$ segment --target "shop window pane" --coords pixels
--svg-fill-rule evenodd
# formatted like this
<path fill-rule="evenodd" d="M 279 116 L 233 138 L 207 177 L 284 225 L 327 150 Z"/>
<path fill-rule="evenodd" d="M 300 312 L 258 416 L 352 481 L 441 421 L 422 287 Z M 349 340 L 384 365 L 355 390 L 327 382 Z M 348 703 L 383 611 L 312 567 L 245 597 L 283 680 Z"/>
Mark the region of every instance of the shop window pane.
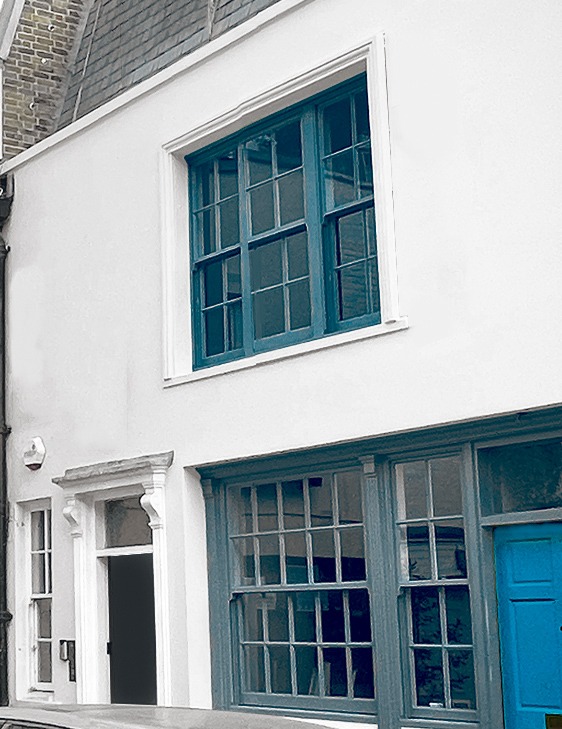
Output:
<path fill-rule="evenodd" d="M 279 527 L 277 501 L 277 489 L 276 484 L 264 484 L 257 487 L 256 491 L 258 511 L 258 529 L 260 532 L 277 530 Z"/>
<path fill-rule="evenodd" d="M 291 694 L 291 676 L 289 646 L 269 646 L 268 650 L 269 652 L 271 676 L 271 685 L 272 693 L 287 694 Z"/>
<path fill-rule="evenodd" d="M 305 527 L 304 514 L 304 503 L 303 480 L 287 481 L 282 484 L 283 512 L 283 523 L 285 529 L 294 529 Z"/>
<path fill-rule="evenodd" d="M 472 651 L 464 650 L 452 650 L 448 652 L 451 692 L 451 703 L 453 708 L 476 709 L 476 698 Z"/>
<path fill-rule="evenodd" d="M 116 547 L 152 544 L 152 531 L 148 523 L 148 516 L 140 504 L 140 498 L 138 496 L 105 502 L 105 509 L 106 547 Z"/>
<path fill-rule="evenodd" d="M 204 255 L 214 252 L 216 248 L 215 212 L 215 208 L 213 206 L 212 208 L 208 208 L 197 214 L 198 222 L 203 245 L 203 251 Z"/>
<path fill-rule="evenodd" d="M 254 585 L 256 581 L 255 574 L 255 564 L 254 541 L 252 538 L 238 538 L 232 540 L 234 548 L 240 576 L 240 581 L 242 585 Z"/>
<path fill-rule="evenodd" d="M 469 594 L 468 586 L 451 586 L 445 588 L 446 604 L 447 626 L 448 642 L 455 644 L 471 644 L 472 640 L 471 619 Z"/>
<path fill-rule="evenodd" d="M 374 686 L 373 655 L 371 648 L 351 648 L 352 664 L 353 690 L 353 696 L 359 698 L 374 698 Z"/>
<path fill-rule="evenodd" d="M 238 198 L 232 198 L 220 204 L 219 209 L 220 231 L 220 237 L 221 247 L 225 248 L 238 243 L 240 238 L 239 233 L 239 221 Z"/>
<path fill-rule="evenodd" d="M 323 114 L 325 141 L 325 153 L 330 154 L 351 146 L 352 142 L 351 121 L 351 107 L 349 98 L 344 98 L 326 107 Z"/>
<path fill-rule="evenodd" d="M 242 313 L 242 309 L 241 302 L 238 301 L 226 307 L 227 317 L 227 324 L 228 328 L 227 332 L 228 338 L 228 348 L 230 351 L 242 348 L 243 342 Z"/>
<path fill-rule="evenodd" d="M 441 644 L 442 640 L 439 609 L 439 599 L 438 588 L 430 587 L 425 588 L 416 588 L 411 590 L 411 603 L 413 638 L 413 642 L 417 644 Z"/>
<path fill-rule="evenodd" d="M 462 514 L 462 498 L 460 474 L 460 456 L 453 457 L 434 459 L 430 461 L 431 478 L 433 499 L 433 510 L 435 516 L 454 516 Z"/>
<path fill-rule="evenodd" d="M 272 593 L 268 595 L 268 609 L 267 613 L 268 627 L 268 637 L 269 641 L 289 641 L 288 607 L 287 596 L 285 593 Z"/>
<path fill-rule="evenodd" d="M 301 166 L 302 162 L 301 134 L 300 121 L 295 121 L 277 130 L 275 135 L 276 139 L 277 169 L 279 174 L 283 173 Z"/>
<path fill-rule="evenodd" d="M 318 671 L 317 648 L 309 646 L 296 646 L 295 652 L 297 675 L 297 692 L 301 695 L 318 695 Z"/>
<path fill-rule="evenodd" d="M 431 561 L 429 539 L 429 528 L 425 525 L 420 526 L 409 526 L 401 529 L 402 533 L 407 539 L 408 571 L 409 579 L 413 580 L 432 579 Z"/>
<path fill-rule="evenodd" d="M 367 93 L 365 90 L 354 96 L 355 102 L 356 142 L 364 142 L 369 140 L 370 136 L 368 102 Z"/>
<path fill-rule="evenodd" d="M 225 339 L 223 306 L 206 311 L 204 314 L 205 328 L 205 352 L 207 356 L 219 354 L 225 351 Z"/>
<path fill-rule="evenodd" d="M 311 524 L 313 527 L 318 526 L 327 526 L 333 524 L 332 499 L 330 484 L 329 480 L 324 480 L 320 478 L 309 479 L 309 496 L 310 502 Z"/>
<path fill-rule="evenodd" d="M 309 271 L 308 264 L 308 241 L 306 232 L 301 232 L 286 238 L 288 265 L 288 279 L 292 280 L 303 277 L 308 275 Z"/>
<path fill-rule="evenodd" d="M 369 600 L 369 596 L 367 590 L 349 590 L 349 606 L 350 636 L 352 642 L 371 642 L 371 624 Z"/>
<path fill-rule="evenodd" d="M 309 286 L 308 280 L 304 280 L 288 285 L 289 303 L 289 329 L 294 331 L 311 325 L 311 312 Z"/>
<path fill-rule="evenodd" d="M 338 270 L 338 286 L 339 318 L 344 321 L 353 318 L 365 315 L 369 312 L 368 286 L 365 263 L 361 262 Z"/>
<path fill-rule="evenodd" d="M 201 196 L 201 207 L 206 206 L 213 203 L 215 198 L 214 193 L 214 165 L 212 161 L 200 165 L 198 169 L 198 175 L 200 184 Z"/>
<path fill-rule="evenodd" d="M 246 145 L 250 184 L 253 185 L 271 178 L 272 174 L 272 143 L 270 135 L 263 135 L 250 141 Z"/>
<path fill-rule="evenodd" d="M 364 224 L 363 212 L 361 211 L 343 217 L 338 220 L 337 231 L 337 252 L 336 259 L 338 266 L 365 258 L 367 254 L 366 247 L 366 238 Z"/>
<path fill-rule="evenodd" d="M 362 523 L 361 473 L 358 471 L 351 471 L 336 474 L 336 482 L 338 498 L 338 502 L 339 524 L 345 524 Z"/>
<path fill-rule="evenodd" d="M 306 544 L 304 532 L 285 534 L 286 574 L 288 584 L 308 583 L 308 574 L 306 554 Z"/>
<path fill-rule="evenodd" d="M 265 692 L 265 677 L 264 654 L 264 648 L 261 646 L 246 646 L 245 651 L 245 665 L 246 669 L 245 673 L 247 690 L 251 692 Z"/>
<path fill-rule="evenodd" d="M 466 553 L 464 541 L 464 531 L 462 519 L 437 522 L 435 526 L 435 535 L 437 555 L 438 573 L 438 578 L 466 578 L 467 574 Z"/>
<path fill-rule="evenodd" d="M 264 600 L 262 595 L 250 594 L 243 596 L 244 635 L 243 636 L 245 641 L 261 641 L 264 639 L 263 626 L 263 618 Z"/>
<path fill-rule="evenodd" d="M 250 192 L 251 216 L 251 222 L 252 234 L 256 235 L 272 229 L 274 225 L 273 183 L 269 182 L 252 189 Z"/>
<path fill-rule="evenodd" d="M 282 241 L 278 239 L 271 242 L 252 249 L 250 253 L 250 266 L 252 291 L 255 291 L 281 283 L 283 281 L 282 264 Z"/>
<path fill-rule="evenodd" d="M 316 642 L 317 638 L 316 630 L 315 607 L 315 599 L 316 593 L 310 592 L 303 592 L 292 595 L 295 636 L 295 642 Z"/>
<path fill-rule="evenodd" d="M 262 584 L 281 584 L 280 560 L 279 538 L 275 535 L 259 537 L 260 563 L 260 575 Z"/>
<path fill-rule="evenodd" d="M 283 225 L 300 220 L 304 217 L 303 175 L 302 170 L 297 170 L 280 178 L 278 182 L 280 213 L 280 223 Z"/>
<path fill-rule="evenodd" d="M 255 335 L 256 339 L 261 339 L 281 333 L 286 331 L 283 290 L 282 286 L 276 288 L 258 292 L 253 295 Z"/>
<path fill-rule="evenodd" d="M 206 265 L 204 269 L 204 289 L 205 293 L 204 298 L 206 307 L 213 306 L 223 301 L 222 265 L 222 261 L 218 260 Z"/>
<path fill-rule="evenodd" d="M 332 530 L 312 532 L 313 571 L 315 583 L 336 582 L 336 563 L 335 556 L 334 535 Z"/>
<path fill-rule="evenodd" d="M 398 508 L 398 516 L 400 520 L 422 518 L 428 516 L 427 507 L 427 470 L 425 461 L 417 461 L 397 465 L 396 469 Z"/>
<path fill-rule="evenodd" d="M 325 176 L 326 194 L 328 209 L 332 209 L 353 202 L 355 198 L 354 175 L 354 163 L 352 149 L 341 153 L 325 161 Z"/>
<path fill-rule="evenodd" d="M 414 649 L 415 678 L 416 686 L 416 697 L 417 705 L 422 706 L 444 707 L 445 703 L 442 658 L 442 654 L 440 649 Z"/>
<path fill-rule="evenodd" d="M 50 683 L 52 680 L 52 668 L 51 645 L 51 641 L 47 642 L 39 642 L 37 648 L 37 659 L 38 663 L 37 670 L 37 677 L 39 682 L 44 683 Z"/>
<path fill-rule="evenodd" d="M 218 158 L 219 186 L 220 198 L 223 199 L 236 194 L 238 191 L 238 173 L 237 154 L 235 150 Z"/>
<path fill-rule="evenodd" d="M 241 297 L 241 282 L 240 259 L 240 255 L 234 255 L 226 259 L 226 300 L 230 301 Z"/>
<path fill-rule="evenodd" d="M 232 534 L 243 534 L 253 532 L 252 510 L 251 499 L 251 487 L 242 487 L 230 493 L 229 506 L 230 512 L 232 519 Z"/>
<path fill-rule="evenodd" d="M 335 647 L 323 648 L 325 688 L 325 692 L 327 696 L 347 696 L 347 680 L 346 657 L 345 648 Z"/>
<path fill-rule="evenodd" d="M 358 581 L 366 579 L 366 568 L 364 548 L 364 542 L 363 527 L 349 528 L 339 532 L 340 537 L 341 555 L 342 581 Z"/>
<path fill-rule="evenodd" d="M 363 145 L 357 149 L 359 169 L 359 197 L 367 197 L 373 195 L 373 178 L 372 155 L 370 145 Z"/>
<path fill-rule="evenodd" d="M 345 628 L 344 617 L 343 594 L 341 591 L 330 591 L 321 593 L 321 612 L 322 638 L 323 642 L 345 642 Z"/>

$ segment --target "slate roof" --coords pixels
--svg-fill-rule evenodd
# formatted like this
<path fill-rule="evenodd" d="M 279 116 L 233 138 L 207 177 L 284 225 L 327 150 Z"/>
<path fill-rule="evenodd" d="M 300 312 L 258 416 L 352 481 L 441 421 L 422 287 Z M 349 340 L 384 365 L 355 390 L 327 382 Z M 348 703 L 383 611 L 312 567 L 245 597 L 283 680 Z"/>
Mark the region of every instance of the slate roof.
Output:
<path fill-rule="evenodd" d="M 58 124 L 60 128 L 91 111 L 136 84 L 142 81 L 228 30 L 273 4 L 279 0 L 92 0 L 69 79 L 69 83 Z"/>

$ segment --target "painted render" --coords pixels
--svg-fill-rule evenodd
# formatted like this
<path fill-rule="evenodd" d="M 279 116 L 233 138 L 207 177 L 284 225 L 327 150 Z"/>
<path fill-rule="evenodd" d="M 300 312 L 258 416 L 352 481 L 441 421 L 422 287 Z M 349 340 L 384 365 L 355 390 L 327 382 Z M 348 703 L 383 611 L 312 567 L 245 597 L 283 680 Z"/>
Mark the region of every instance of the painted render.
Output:
<path fill-rule="evenodd" d="M 229 34 L 209 44 L 196 63 L 88 124 L 87 116 L 4 166 L 14 171 L 16 192 L 11 218 L 4 231 L 11 250 L 9 261 L 9 482 L 11 503 L 52 498 L 56 602 L 53 629 L 55 640 L 74 636 L 73 541 L 64 515 L 64 490 L 51 481 L 73 467 L 171 451 L 175 454 L 165 484 L 166 521 L 170 615 L 170 702 L 208 708 L 211 702 L 204 499 L 195 467 L 552 405 L 562 403 L 562 350 L 557 333 L 562 329 L 561 249 L 562 145 L 557 144 L 562 106 L 557 75 L 562 53 L 555 28 L 562 22 L 562 6 L 553 0 L 513 3 L 366 0 L 297 2 L 285 13 L 282 0 L 271 10 L 271 20 L 246 36 L 240 26 L 235 44 L 227 45 Z M 182 149 L 182 139 L 197 130 L 200 142 L 184 142 L 189 151 L 218 137 L 204 131 L 234 110 L 227 131 L 239 129 L 265 113 L 252 111 L 251 101 L 296 79 L 303 79 L 294 99 L 363 68 L 363 59 L 308 87 L 305 76 L 385 35 L 398 297 L 402 324 L 393 331 L 306 351 L 306 345 L 272 353 L 262 364 L 190 376 L 188 270 L 185 266 L 169 280 L 170 250 L 187 257 L 187 240 L 181 253 L 188 180 L 180 150 L 173 158 L 163 148 Z M 31 473 L 22 464 L 22 454 L 33 437 L 42 436 L 48 453 L 42 469 Z M 67 681 L 67 665 L 54 660 L 55 701 L 75 701 L 75 685 Z M 12 625 L 11 662 L 19 670 L 18 620 Z M 179 188 L 171 192 L 162 181 L 168 162 Z M 175 209 L 179 243 L 162 211 Z M 22 673 L 11 686 L 14 698 L 25 698 Z M 11 544 L 18 540 L 16 511 Z"/>

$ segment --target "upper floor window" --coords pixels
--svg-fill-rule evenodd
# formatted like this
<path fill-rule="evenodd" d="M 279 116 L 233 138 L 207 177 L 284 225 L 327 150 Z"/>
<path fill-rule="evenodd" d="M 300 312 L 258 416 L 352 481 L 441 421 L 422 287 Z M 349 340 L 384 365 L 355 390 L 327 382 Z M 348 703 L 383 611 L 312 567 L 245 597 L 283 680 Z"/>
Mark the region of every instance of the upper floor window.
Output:
<path fill-rule="evenodd" d="M 210 365 L 337 332 L 381 322 L 368 99 L 364 76 L 255 126 L 213 148 L 187 158 L 190 169 L 193 306 L 196 367 Z"/>

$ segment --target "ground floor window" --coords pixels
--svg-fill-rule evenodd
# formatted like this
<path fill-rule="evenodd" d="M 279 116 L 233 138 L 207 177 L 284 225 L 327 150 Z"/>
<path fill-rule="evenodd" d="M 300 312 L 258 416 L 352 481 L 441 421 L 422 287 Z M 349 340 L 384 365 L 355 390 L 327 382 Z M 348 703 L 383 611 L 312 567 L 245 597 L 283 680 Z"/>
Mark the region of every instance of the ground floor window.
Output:
<path fill-rule="evenodd" d="M 50 509 L 31 510 L 29 515 L 30 575 L 30 596 L 31 630 L 32 639 L 31 646 L 32 657 L 31 666 L 32 674 L 31 681 L 33 688 L 45 688 L 50 686 L 52 682 L 52 558 L 51 531 L 51 513 Z"/>

